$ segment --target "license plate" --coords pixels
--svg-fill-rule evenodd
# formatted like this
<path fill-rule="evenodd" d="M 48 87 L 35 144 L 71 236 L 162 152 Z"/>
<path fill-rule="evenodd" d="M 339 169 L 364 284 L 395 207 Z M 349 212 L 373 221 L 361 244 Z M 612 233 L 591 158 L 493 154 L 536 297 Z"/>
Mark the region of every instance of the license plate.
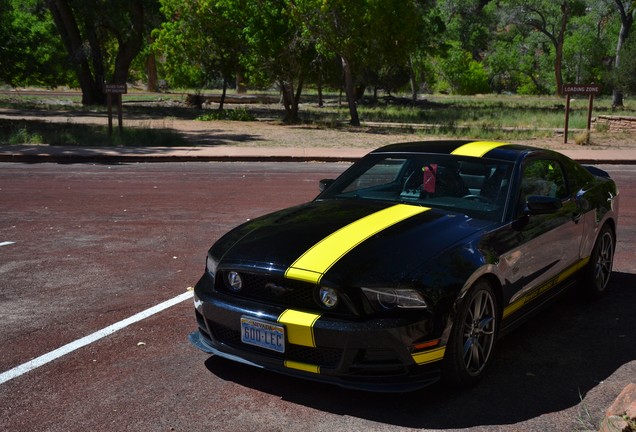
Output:
<path fill-rule="evenodd" d="M 283 326 L 247 317 L 241 317 L 241 341 L 244 343 L 275 351 L 281 353 L 285 353 L 285 330 Z"/>

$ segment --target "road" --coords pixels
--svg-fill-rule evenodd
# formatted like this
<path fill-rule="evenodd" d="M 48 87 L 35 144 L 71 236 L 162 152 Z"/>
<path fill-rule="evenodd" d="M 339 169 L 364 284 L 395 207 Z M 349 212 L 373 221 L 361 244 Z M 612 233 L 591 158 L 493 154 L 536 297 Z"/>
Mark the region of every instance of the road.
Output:
<path fill-rule="evenodd" d="M 596 303 L 583 302 L 572 293 L 500 342 L 491 374 L 478 387 L 456 394 L 437 386 L 404 395 L 366 394 L 293 379 L 207 356 L 190 346 L 186 336 L 196 328 L 189 291 L 203 271 L 206 251 L 213 241 L 235 225 L 269 211 L 310 200 L 317 192 L 318 179 L 337 176 L 348 164 L 312 163 L 185 163 L 104 165 L 0 164 L 0 378 L 0 430 L 15 431 L 335 431 L 475 430 L 482 431 L 565 431 L 595 429 L 605 409 L 636 374 L 636 345 L 634 341 L 636 290 L 636 263 L 633 246 L 636 242 L 636 166 L 605 166 L 621 187 L 621 214 L 615 270 L 608 295 Z M 173 298 L 175 303 L 157 311 L 151 308 Z"/>

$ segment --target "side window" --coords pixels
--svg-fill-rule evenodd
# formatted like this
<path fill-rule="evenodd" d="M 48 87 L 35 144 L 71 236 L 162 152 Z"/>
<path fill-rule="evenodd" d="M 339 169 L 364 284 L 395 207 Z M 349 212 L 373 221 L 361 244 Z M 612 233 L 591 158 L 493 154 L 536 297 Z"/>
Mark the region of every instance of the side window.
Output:
<path fill-rule="evenodd" d="M 567 187 L 561 165 L 554 160 L 538 159 L 529 162 L 524 167 L 521 185 L 521 203 L 525 202 L 527 196 L 534 195 L 545 196 L 562 199 L 566 198 L 568 195 Z"/>

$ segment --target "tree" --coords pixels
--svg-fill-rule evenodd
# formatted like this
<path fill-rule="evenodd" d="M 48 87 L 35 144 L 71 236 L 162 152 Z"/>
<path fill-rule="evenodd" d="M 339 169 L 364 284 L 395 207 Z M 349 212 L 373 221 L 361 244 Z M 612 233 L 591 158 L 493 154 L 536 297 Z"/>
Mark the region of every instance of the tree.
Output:
<path fill-rule="evenodd" d="M 628 39 L 622 48 L 622 56 L 623 58 L 616 72 L 617 77 L 616 82 L 617 87 L 621 89 L 621 91 L 631 92 L 632 94 L 636 94 L 636 39 L 632 37 Z"/>
<path fill-rule="evenodd" d="M 482 55 L 487 49 L 493 34 L 494 26 L 494 15 L 490 13 L 488 7 L 492 0 L 447 0 L 441 3 L 440 7 L 446 16 L 446 37 L 453 39 L 458 41 L 462 49 L 469 52 L 474 60 L 478 61 L 482 60 Z"/>
<path fill-rule="evenodd" d="M 427 83 L 432 85 L 434 81 L 431 65 L 431 60 L 434 56 L 445 57 L 450 46 L 447 42 L 446 28 L 438 10 L 433 3 L 417 3 L 416 6 L 420 12 L 420 19 L 416 33 L 418 35 L 416 44 L 414 50 L 409 53 L 408 64 L 411 86 L 411 97 L 414 104 L 417 100 L 418 90 L 422 83 Z"/>
<path fill-rule="evenodd" d="M 540 37 L 538 32 L 530 31 L 521 27 L 513 27 L 497 35 L 497 40 L 492 44 L 484 62 L 489 69 L 491 89 L 497 92 L 507 91 L 522 94 L 549 94 L 548 85 L 552 78 L 550 59 L 544 38 Z"/>
<path fill-rule="evenodd" d="M 614 0 L 619 13 L 621 24 L 617 44 L 615 58 L 615 69 L 620 71 L 621 62 L 621 58 L 623 54 L 622 48 L 629 36 L 636 12 L 636 1 L 632 0 Z M 615 86 L 613 92 L 613 99 L 612 106 L 614 107 L 623 106 L 623 91 L 619 86 Z"/>
<path fill-rule="evenodd" d="M 344 86 L 350 113 L 350 124 L 358 126 L 360 122 L 357 110 L 354 74 L 360 74 L 366 68 L 378 71 L 384 64 L 408 65 L 409 56 L 415 49 L 418 39 L 417 31 L 421 16 L 417 0 L 291 0 L 294 11 L 307 28 L 316 41 L 318 49 L 325 53 L 335 53 L 340 60 L 343 72 Z"/>
<path fill-rule="evenodd" d="M 257 2 L 246 0 L 221 0 L 220 4 L 224 5 L 228 18 L 242 26 L 246 44 L 245 51 L 241 58 L 241 64 L 244 68 L 247 79 L 254 84 L 269 85 L 273 82 L 277 83 L 280 89 L 285 110 L 285 122 L 293 123 L 299 120 L 299 103 L 306 77 L 317 55 L 311 35 L 305 31 L 303 23 L 297 20 L 293 13 L 290 0 L 261 0 Z"/>
<path fill-rule="evenodd" d="M 55 37 L 56 31 L 51 15 L 39 0 L 9 0 L 0 3 L 0 39 L 2 43 L 0 47 L 0 81 L 15 86 L 53 86 L 73 83 L 72 72 L 66 65 L 64 48 L 59 39 Z"/>
<path fill-rule="evenodd" d="M 177 86 L 205 88 L 220 75 L 223 81 L 223 91 L 218 110 L 223 110 L 225 97 L 229 79 L 238 71 L 240 55 L 244 49 L 244 41 L 242 37 L 242 27 L 226 17 L 227 10 L 217 0 L 161 0 L 161 11 L 167 19 L 152 33 L 155 40 L 153 47 L 163 53 L 166 60 L 165 67 L 171 84 Z"/>
<path fill-rule="evenodd" d="M 584 15 L 572 19 L 568 36 L 564 41 L 563 58 L 563 79 L 573 83 L 600 83 L 607 74 L 607 70 L 609 53 L 608 48 L 611 44 L 615 34 L 613 18 L 615 11 L 606 1 L 592 3 L 588 6 Z"/>
<path fill-rule="evenodd" d="M 147 14 L 157 12 L 158 5 L 155 0 L 45 0 L 48 6 L 76 74 L 82 93 L 82 103 L 85 105 L 106 103 L 103 87 L 107 80 L 113 83 L 123 84 L 127 81 L 130 64 L 140 51 L 144 43 L 144 36 L 147 32 L 146 23 Z"/>
<path fill-rule="evenodd" d="M 507 21 L 514 24 L 528 26 L 543 34 L 550 42 L 554 49 L 554 72 L 557 94 L 561 95 L 563 83 L 562 72 L 563 50 L 565 38 L 568 30 L 568 23 L 573 16 L 579 16 L 585 13 L 585 4 L 583 0 L 561 0 L 557 1 L 547 0 L 532 2 L 525 0 L 505 0 L 506 7 L 499 10 L 508 14 Z"/>

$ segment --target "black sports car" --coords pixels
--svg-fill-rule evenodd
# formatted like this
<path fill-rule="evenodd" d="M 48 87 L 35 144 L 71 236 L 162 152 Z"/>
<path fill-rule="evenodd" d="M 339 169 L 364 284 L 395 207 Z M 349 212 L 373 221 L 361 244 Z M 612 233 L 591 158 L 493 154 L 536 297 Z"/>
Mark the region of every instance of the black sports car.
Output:
<path fill-rule="evenodd" d="M 442 377 L 455 387 L 475 384 L 490 364 L 497 338 L 578 280 L 576 289 L 595 297 L 605 292 L 612 268 L 619 203 L 617 187 L 605 171 L 581 165 L 554 151 L 498 142 L 438 141 L 390 145 L 371 152 L 334 180 L 320 181 L 321 192 L 313 201 L 249 221 L 224 235 L 209 249 L 205 273 L 196 285 L 194 301 L 199 329 L 189 339 L 205 352 L 270 370 L 354 388 L 378 391 L 407 391 L 431 384 Z"/>

